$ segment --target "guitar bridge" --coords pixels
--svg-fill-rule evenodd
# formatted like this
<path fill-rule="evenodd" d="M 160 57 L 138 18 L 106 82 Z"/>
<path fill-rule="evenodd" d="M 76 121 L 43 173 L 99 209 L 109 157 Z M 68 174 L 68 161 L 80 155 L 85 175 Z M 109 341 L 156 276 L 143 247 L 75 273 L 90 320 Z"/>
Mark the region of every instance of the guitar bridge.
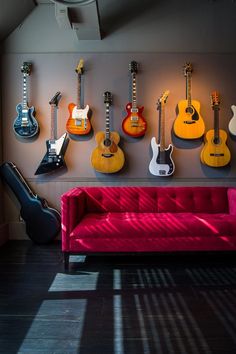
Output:
<path fill-rule="evenodd" d="M 217 157 L 225 156 L 224 155 L 224 153 L 210 153 L 210 156 Z"/>
<path fill-rule="evenodd" d="M 82 126 L 82 119 L 75 118 L 75 126 Z"/>
<path fill-rule="evenodd" d="M 115 155 L 113 154 L 103 154 L 101 155 L 106 158 L 110 158 Z"/>
<path fill-rule="evenodd" d="M 166 171 L 164 170 L 159 170 L 159 175 L 166 175 Z"/>
<path fill-rule="evenodd" d="M 184 121 L 184 124 L 193 124 L 197 122 L 194 121 Z"/>

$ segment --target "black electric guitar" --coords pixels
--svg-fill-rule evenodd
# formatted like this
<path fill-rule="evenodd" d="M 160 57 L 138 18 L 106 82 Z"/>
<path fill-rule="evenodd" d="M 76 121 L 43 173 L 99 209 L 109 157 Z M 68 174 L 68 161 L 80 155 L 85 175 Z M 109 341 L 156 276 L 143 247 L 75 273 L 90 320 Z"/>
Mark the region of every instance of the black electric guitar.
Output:
<path fill-rule="evenodd" d="M 18 114 L 13 124 L 13 129 L 16 135 L 17 136 L 21 138 L 31 138 L 35 136 L 39 133 L 39 126 L 37 121 L 34 116 L 35 112 L 35 108 L 33 106 L 29 108 L 28 106 L 27 99 L 27 77 L 30 75 L 31 71 L 32 64 L 28 62 L 24 62 L 21 68 L 21 70 L 23 78 L 23 96 L 22 103 L 20 103 L 16 106 L 16 110 Z"/>
<path fill-rule="evenodd" d="M 19 171 L 15 165 L 11 162 L 4 162 L 0 167 L 0 174 L 5 182 L 6 182 L 14 193 L 18 200 L 21 205 L 20 215 L 25 222 L 26 226 L 26 232 L 29 237 L 33 241 L 38 244 L 45 244 L 50 242 L 56 237 L 59 232 L 61 228 L 61 220 L 60 213 L 56 210 L 48 206 L 46 201 L 34 193 L 30 188 L 24 178 Z"/>
<path fill-rule="evenodd" d="M 68 136 L 66 132 L 57 140 L 57 131 L 56 127 L 57 123 L 57 114 L 58 104 L 61 98 L 61 93 L 57 92 L 54 96 L 49 103 L 51 107 L 51 135 L 50 139 L 46 141 L 46 145 L 47 151 L 35 173 L 37 175 L 52 172 L 58 169 L 66 166 L 64 158 L 65 151 L 68 144 Z"/>

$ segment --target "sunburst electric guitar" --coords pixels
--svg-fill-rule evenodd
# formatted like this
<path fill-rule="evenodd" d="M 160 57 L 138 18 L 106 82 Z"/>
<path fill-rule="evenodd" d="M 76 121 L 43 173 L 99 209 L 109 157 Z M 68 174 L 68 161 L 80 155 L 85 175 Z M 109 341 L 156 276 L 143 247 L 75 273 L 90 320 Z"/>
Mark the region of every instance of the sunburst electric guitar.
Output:
<path fill-rule="evenodd" d="M 137 67 L 137 63 L 136 61 L 132 61 L 129 65 L 129 69 L 131 73 L 132 83 L 132 101 L 130 102 L 126 105 L 127 115 L 124 119 L 122 123 L 122 128 L 125 133 L 130 136 L 135 137 L 139 137 L 144 135 L 146 131 L 147 127 L 147 123 L 145 119 L 144 119 L 142 115 L 144 108 L 145 107 L 138 107 L 137 104 L 137 94 L 136 81 Z"/>
<path fill-rule="evenodd" d="M 106 129 L 105 133 L 103 132 L 98 132 L 95 138 L 97 143 L 97 147 L 93 151 L 91 157 L 91 163 L 94 169 L 99 172 L 104 173 L 114 173 L 119 171 L 123 167 L 125 160 L 124 154 L 118 145 L 119 141 L 120 141 L 120 137 L 118 133 L 114 131 L 110 132 L 110 106 L 112 103 L 112 94 L 109 92 L 104 92 L 104 101 L 106 109 Z"/>
<path fill-rule="evenodd" d="M 201 152 L 200 158 L 202 163 L 207 165 L 211 167 L 222 167 L 228 164 L 231 158 L 231 154 L 229 149 L 226 144 L 227 138 L 227 133 L 223 130 L 219 129 L 219 109 L 220 111 L 219 93 L 215 91 L 211 94 L 212 106 L 214 113 L 214 129 L 208 131 L 206 135 L 206 143 L 203 148 Z"/>
<path fill-rule="evenodd" d="M 64 156 L 68 141 L 67 133 L 65 133 L 57 140 L 57 128 L 56 130 L 57 122 L 57 114 L 58 104 L 61 98 L 61 93 L 57 92 L 54 96 L 49 103 L 51 107 L 51 135 L 50 139 L 46 141 L 46 147 L 47 151 L 34 175 L 36 175 L 53 172 L 58 169 L 66 166 L 64 159 Z"/>
<path fill-rule="evenodd" d="M 68 106 L 69 113 L 70 115 L 67 121 L 66 128 L 68 132 L 69 133 L 75 135 L 84 135 L 88 134 L 91 130 L 91 125 L 90 121 L 88 117 L 89 110 L 89 106 L 87 104 L 83 109 L 81 106 L 81 78 L 84 72 L 84 71 L 83 67 L 84 63 L 83 59 L 81 59 L 75 71 L 76 71 L 77 75 L 77 100 L 76 104 L 72 103 L 71 102 Z"/>
<path fill-rule="evenodd" d="M 178 104 L 178 115 L 174 123 L 173 129 L 176 136 L 183 139 L 196 139 L 202 137 L 204 133 L 205 129 L 205 125 L 203 119 L 200 114 L 200 102 L 196 100 L 192 100 L 191 95 L 191 76 L 193 69 L 191 63 L 186 63 L 184 67 L 184 74 L 186 78 L 186 100 L 181 100 Z"/>
<path fill-rule="evenodd" d="M 170 91 L 165 91 L 158 101 L 157 106 L 157 110 L 159 110 L 159 131 L 158 142 L 157 144 L 155 136 L 151 140 L 151 144 L 153 155 L 149 165 L 149 169 L 150 173 L 156 176 L 169 176 L 173 174 L 175 168 L 174 163 L 171 156 L 173 151 L 173 147 L 170 143 L 167 149 L 165 146 L 165 109 L 165 105 Z"/>
<path fill-rule="evenodd" d="M 236 136 L 236 107 L 234 104 L 233 106 L 232 104 L 231 109 L 233 113 L 233 117 L 230 120 L 228 128 L 229 128 L 230 133 L 234 136 Z"/>
<path fill-rule="evenodd" d="M 35 107 L 28 107 L 28 102 L 27 95 L 28 97 L 27 84 L 27 77 L 31 75 L 32 64 L 29 62 L 24 62 L 21 68 L 23 79 L 23 88 L 22 97 L 23 95 L 22 103 L 17 104 L 16 110 L 18 114 L 17 118 L 14 120 L 13 127 L 14 132 L 18 137 L 26 139 L 35 137 L 39 132 L 39 126 L 37 121 L 34 116 L 35 112 Z"/>

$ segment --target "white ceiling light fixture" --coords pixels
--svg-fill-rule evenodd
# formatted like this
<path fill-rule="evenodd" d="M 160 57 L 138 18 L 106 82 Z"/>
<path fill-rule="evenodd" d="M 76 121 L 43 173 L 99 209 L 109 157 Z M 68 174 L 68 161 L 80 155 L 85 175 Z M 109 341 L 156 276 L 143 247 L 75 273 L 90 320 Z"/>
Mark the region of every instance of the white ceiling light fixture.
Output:
<path fill-rule="evenodd" d="M 83 40 L 94 40 L 101 39 L 100 27 L 97 0 L 51 0 L 55 5 L 55 13 L 56 19 L 60 28 L 67 29 L 73 29 L 78 39 Z"/>

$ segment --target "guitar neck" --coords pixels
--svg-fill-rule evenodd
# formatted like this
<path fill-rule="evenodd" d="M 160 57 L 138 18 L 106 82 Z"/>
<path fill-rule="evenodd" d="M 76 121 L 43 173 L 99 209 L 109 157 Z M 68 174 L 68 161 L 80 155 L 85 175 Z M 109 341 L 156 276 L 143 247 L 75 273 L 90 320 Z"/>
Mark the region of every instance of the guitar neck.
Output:
<path fill-rule="evenodd" d="M 110 104 L 106 103 L 106 129 L 105 136 L 106 134 L 106 139 L 110 139 L 110 116 L 109 112 L 110 113 L 109 105 Z"/>
<path fill-rule="evenodd" d="M 77 108 L 80 109 L 81 107 L 81 75 L 79 72 L 77 79 Z"/>
<path fill-rule="evenodd" d="M 56 140 L 57 136 L 57 105 L 55 104 L 51 104 L 51 136 L 51 140 Z"/>
<path fill-rule="evenodd" d="M 165 131 L 164 127 L 165 121 L 165 112 L 164 107 L 161 102 L 159 113 L 159 134 L 158 139 L 159 139 L 158 143 L 160 144 L 160 151 L 164 151 L 165 149 Z"/>
<path fill-rule="evenodd" d="M 219 109 L 218 107 L 214 107 L 214 142 L 217 143 L 219 142 Z"/>
<path fill-rule="evenodd" d="M 188 102 L 188 106 L 191 106 L 191 74 L 188 72 L 186 76 L 186 98 Z"/>
<path fill-rule="evenodd" d="M 132 73 L 132 108 L 135 109 L 137 108 L 137 97 L 136 82 L 136 74 L 134 73 Z"/>
<path fill-rule="evenodd" d="M 23 98 L 22 96 L 23 109 L 27 109 L 28 107 L 28 99 L 27 95 L 28 97 L 27 86 L 27 76 L 24 72 L 23 75 L 22 86 L 23 84 L 22 90 L 22 94 Z"/>

